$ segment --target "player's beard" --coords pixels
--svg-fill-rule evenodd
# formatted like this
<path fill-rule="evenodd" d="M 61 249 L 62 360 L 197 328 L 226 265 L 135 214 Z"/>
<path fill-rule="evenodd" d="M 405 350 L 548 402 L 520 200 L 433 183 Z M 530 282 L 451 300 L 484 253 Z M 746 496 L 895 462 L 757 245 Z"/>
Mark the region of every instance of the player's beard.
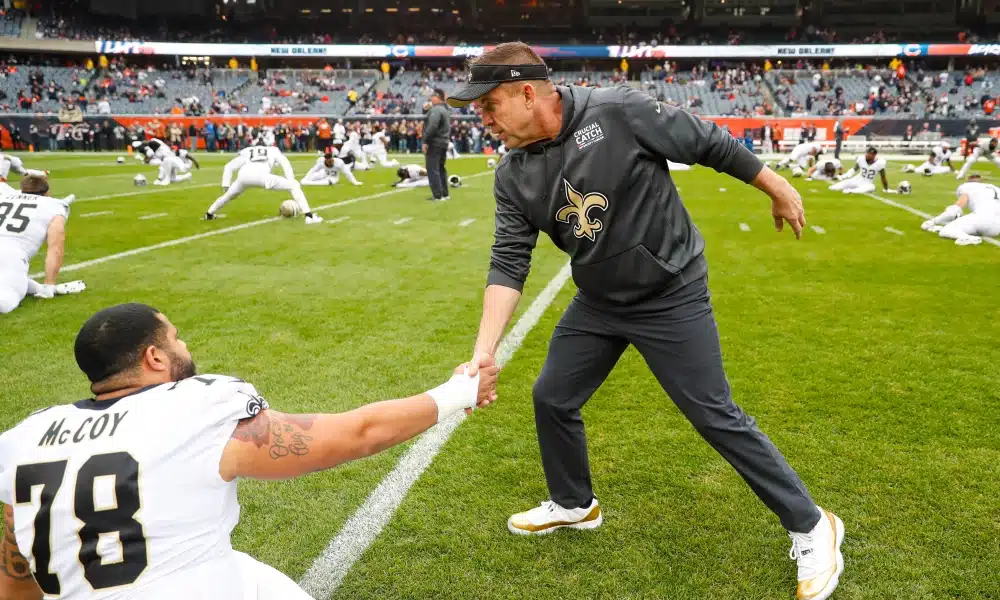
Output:
<path fill-rule="evenodd" d="M 171 354 L 171 381 L 180 381 L 197 375 L 197 368 L 192 358 L 188 357 L 186 360 L 174 354 Z"/>

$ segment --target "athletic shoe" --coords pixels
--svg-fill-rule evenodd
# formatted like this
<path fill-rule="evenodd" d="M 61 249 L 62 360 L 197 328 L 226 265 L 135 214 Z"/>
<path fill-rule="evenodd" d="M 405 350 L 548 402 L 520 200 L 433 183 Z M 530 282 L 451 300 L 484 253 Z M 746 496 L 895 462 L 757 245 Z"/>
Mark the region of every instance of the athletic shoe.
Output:
<path fill-rule="evenodd" d="M 314 224 L 322 223 L 323 219 L 321 216 L 313 214 L 315 215 L 305 217 L 305 224 L 309 225 Z"/>
<path fill-rule="evenodd" d="M 57 295 L 65 295 L 81 293 L 82 291 L 86 290 L 86 284 L 81 280 L 73 281 L 55 285 L 54 292 Z"/>
<path fill-rule="evenodd" d="M 525 512 L 512 515 L 508 521 L 508 528 L 510 532 L 519 535 L 546 535 L 560 528 L 581 529 L 595 529 L 603 523 L 603 516 L 596 498 L 594 498 L 587 507 L 583 508 L 566 509 L 549 500 L 542 502 L 540 506 Z"/>
<path fill-rule="evenodd" d="M 827 600 L 838 586 L 840 576 L 844 569 L 844 561 L 841 549 L 845 533 L 843 522 L 832 513 L 819 508 L 822 517 L 810 533 L 800 533 L 788 532 L 793 544 L 788 556 L 797 562 L 798 568 L 796 600 Z"/>
<path fill-rule="evenodd" d="M 208 221 L 217 219 L 217 216 L 211 213 L 206 212 L 206 213 L 203 218 L 203 219 Z"/>
<path fill-rule="evenodd" d="M 977 245 L 982 243 L 982 238 L 978 236 L 962 236 L 955 240 L 955 244 L 960 246 L 971 245 Z"/>

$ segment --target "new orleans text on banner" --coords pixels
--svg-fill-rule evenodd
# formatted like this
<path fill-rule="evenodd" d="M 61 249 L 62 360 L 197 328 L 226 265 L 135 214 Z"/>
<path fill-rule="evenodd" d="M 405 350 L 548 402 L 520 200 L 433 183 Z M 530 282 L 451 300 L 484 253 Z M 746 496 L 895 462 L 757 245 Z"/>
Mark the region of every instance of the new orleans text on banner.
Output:
<path fill-rule="evenodd" d="M 540 46 L 534 47 L 541 56 L 549 58 L 631 58 L 641 59 L 686 58 L 876 58 L 930 56 L 1000 56 L 1000 44 L 910 44 L 816 45 L 678 46 L 604 46 L 588 45 Z M 233 44 L 185 43 L 99 40 L 94 43 L 97 53 L 110 54 L 191 55 L 206 56 L 316 56 L 334 58 L 476 57 L 493 46 L 348 45 Z"/>

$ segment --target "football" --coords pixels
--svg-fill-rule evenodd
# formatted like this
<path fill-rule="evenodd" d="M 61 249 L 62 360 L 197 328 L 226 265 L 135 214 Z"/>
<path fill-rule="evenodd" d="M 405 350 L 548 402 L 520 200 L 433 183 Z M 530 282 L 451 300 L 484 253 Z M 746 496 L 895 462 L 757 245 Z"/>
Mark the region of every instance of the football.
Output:
<path fill-rule="evenodd" d="M 116 161 L 118 164 L 122 164 L 125 162 L 125 158 L 122 156 L 118 156 L 116 160 Z"/>
<path fill-rule="evenodd" d="M 145 176 L 141 174 L 137 174 L 134 178 L 134 186 L 144 186 L 147 184 L 147 180 Z"/>
<path fill-rule="evenodd" d="M 898 188 L 899 193 L 904 194 L 911 194 L 912 188 L 910 182 L 904 180 L 899 183 Z"/>
<path fill-rule="evenodd" d="M 497 165 L 497 160 L 494 158 L 489 158 L 487 161 L 487 167 L 491 169 L 495 169 Z"/>
<path fill-rule="evenodd" d="M 803 169 L 797 166 L 792 168 L 791 173 L 793 177 L 802 177 L 804 173 Z"/>
<path fill-rule="evenodd" d="M 299 208 L 297 203 L 291 199 L 287 199 L 280 204 L 279 211 L 279 215 L 286 218 L 291 218 L 297 216 L 299 213 Z"/>

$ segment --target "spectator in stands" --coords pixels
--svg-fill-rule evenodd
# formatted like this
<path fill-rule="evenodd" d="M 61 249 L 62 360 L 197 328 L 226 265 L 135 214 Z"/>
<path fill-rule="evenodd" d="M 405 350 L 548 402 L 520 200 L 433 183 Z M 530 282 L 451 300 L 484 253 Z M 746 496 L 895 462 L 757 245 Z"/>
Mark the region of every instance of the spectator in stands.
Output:
<path fill-rule="evenodd" d="M 209 152 L 216 152 L 216 132 L 214 124 L 210 121 L 206 120 L 205 124 L 202 130 L 202 137 L 204 137 L 206 144 L 206 150 Z"/>

